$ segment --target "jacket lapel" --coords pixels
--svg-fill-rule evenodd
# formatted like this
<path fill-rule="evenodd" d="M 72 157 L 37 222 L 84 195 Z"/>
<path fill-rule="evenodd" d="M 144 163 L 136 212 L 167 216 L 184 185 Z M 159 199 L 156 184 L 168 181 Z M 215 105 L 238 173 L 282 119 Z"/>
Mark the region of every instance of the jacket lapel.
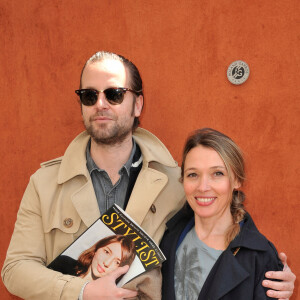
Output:
<path fill-rule="evenodd" d="M 199 296 L 198 300 L 205 300 L 212 299 L 216 300 L 222 298 L 226 294 L 237 286 L 242 282 L 248 277 L 249 277 L 249 273 L 242 267 L 234 256 L 231 251 L 224 251 L 219 258 L 210 273 L 203 287 Z"/>
<path fill-rule="evenodd" d="M 168 176 L 155 169 L 155 163 L 170 167 L 176 168 L 177 164 L 163 143 L 151 133 L 141 128 L 139 128 L 135 131 L 133 136 L 140 148 L 143 156 L 143 165 L 133 189 L 126 208 L 126 212 L 133 217 L 140 226 L 147 214 L 151 206 L 162 190 L 166 185 L 168 181 Z"/>
<path fill-rule="evenodd" d="M 100 213 L 97 201 L 92 183 L 91 179 L 89 179 L 86 184 L 82 186 L 79 190 L 74 193 L 71 198 L 74 206 L 76 210 L 80 217 L 87 227 L 91 225 L 100 217 Z"/>
<path fill-rule="evenodd" d="M 138 177 L 127 206 L 126 211 L 129 215 L 134 216 L 134 220 L 140 225 L 144 219 L 154 201 L 158 195 L 168 182 L 168 179 L 166 175 L 154 169 L 150 168 L 142 168 Z"/>
<path fill-rule="evenodd" d="M 69 146 L 66 151 L 61 164 L 58 176 L 58 184 L 63 184 L 71 179 L 76 186 L 82 186 L 71 196 L 71 200 L 78 214 L 86 226 L 88 227 L 94 223 L 100 216 L 100 213 L 96 197 L 91 179 L 86 166 L 86 147 L 90 137 L 87 132 L 83 132 L 76 137 Z M 76 182 L 77 179 L 80 182 Z"/>

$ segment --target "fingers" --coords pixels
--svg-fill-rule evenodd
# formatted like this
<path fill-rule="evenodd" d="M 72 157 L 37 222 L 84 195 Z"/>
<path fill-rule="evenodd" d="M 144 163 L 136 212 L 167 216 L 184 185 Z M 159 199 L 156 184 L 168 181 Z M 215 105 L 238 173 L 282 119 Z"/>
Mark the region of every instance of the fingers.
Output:
<path fill-rule="evenodd" d="M 280 254 L 279 252 L 279 257 L 281 261 L 285 268 L 287 265 L 287 257 L 285 253 L 281 252 Z"/>
<path fill-rule="evenodd" d="M 83 300 L 105 300 L 109 299 L 112 300 L 119 300 L 129 298 L 133 298 L 137 296 L 137 292 L 135 291 L 117 287 L 116 284 L 116 279 L 128 271 L 129 266 L 124 266 L 118 268 L 114 271 L 101 278 L 91 281 L 86 285 L 83 291 Z"/>
<path fill-rule="evenodd" d="M 285 281 L 293 285 L 294 282 L 296 278 L 295 273 L 294 275 L 288 267 L 283 271 L 269 271 L 265 273 L 266 278 L 273 279 L 275 279 Z M 274 283 L 276 283 L 275 281 Z M 278 281 L 277 283 L 279 283 Z"/>
<path fill-rule="evenodd" d="M 135 300 L 138 294 L 137 291 L 130 290 L 126 289 L 121 289 L 125 292 L 124 293 L 122 297 L 125 299 L 132 299 L 134 298 Z"/>
<path fill-rule="evenodd" d="M 119 267 L 115 270 L 110 273 L 109 276 L 112 276 L 110 277 L 114 278 L 114 280 L 118 279 L 120 276 L 124 274 L 128 271 L 129 267 L 130 266 L 126 265 L 122 267 Z"/>
<path fill-rule="evenodd" d="M 130 290 L 122 288 L 116 288 L 115 292 L 110 294 L 111 298 L 113 296 L 114 298 L 112 299 L 126 299 L 135 298 L 137 295 L 137 291 Z"/>
<path fill-rule="evenodd" d="M 287 300 L 292 296 L 294 288 L 294 282 L 296 278 L 296 276 L 291 272 L 290 268 L 286 265 L 286 267 L 284 271 L 270 271 L 265 274 L 266 278 L 273 279 L 281 280 L 282 281 L 263 280 L 262 285 L 270 289 L 266 292 L 269 297 L 277 298 L 283 300 Z M 281 252 L 280 257 L 281 261 L 286 264 L 286 255 L 282 253 Z"/>
<path fill-rule="evenodd" d="M 271 289 L 267 291 L 267 295 L 270 297 L 274 298 L 278 298 L 282 300 L 287 300 L 292 296 L 293 292 L 294 286 L 293 282 L 289 281 L 285 282 L 286 281 L 280 282 L 267 280 L 263 280 L 262 284 L 265 288 L 266 287 Z M 283 276 L 278 276 L 278 273 L 284 273 L 282 272 L 267 272 L 270 273 L 277 273 L 277 276 L 275 277 L 281 277 Z"/>
<path fill-rule="evenodd" d="M 138 295 L 137 291 L 121 288 L 117 288 L 117 298 L 123 299 L 127 299 L 134 298 Z M 110 274 L 109 275 L 115 280 L 128 271 L 129 267 L 130 266 L 126 265 L 118 268 Z"/>
<path fill-rule="evenodd" d="M 280 282 L 267 280 L 263 280 L 262 284 L 263 286 L 273 290 L 285 292 L 292 294 L 293 288 L 293 284 L 292 284 L 289 282 Z"/>
<path fill-rule="evenodd" d="M 83 295 L 83 299 L 86 300 L 105 300 L 109 299 L 112 300 L 118 300 L 125 299 L 136 298 L 138 293 L 135 291 L 117 287 L 112 285 L 106 284 L 103 286 L 95 284 L 97 280 L 87 284 L 84 290 Z M 98 284 L 100 281 L 99 279 Z"/>
<path fill-rule="evenodd" d="M 288 300 L 290 296 L 291 298 L 292 293 L 290 292 L 286 292 L 278 291 L 268 290 L 267 293 L 268 297 L 274 298 L 278 298 L 280 300 Z"/>

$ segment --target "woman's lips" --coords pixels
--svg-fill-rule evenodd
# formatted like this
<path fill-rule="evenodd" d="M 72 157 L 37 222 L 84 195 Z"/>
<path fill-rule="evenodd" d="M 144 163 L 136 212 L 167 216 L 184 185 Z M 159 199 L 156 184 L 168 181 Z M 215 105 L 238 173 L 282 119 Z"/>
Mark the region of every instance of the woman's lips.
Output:
<path fill-rule="evenodd" d="M 100 267 L 102 266 L 98 264 L 97 267 L 98 272 L 100 273 L 104 273 L 105 272 L 104 268 Z"/>
<path fill-rule="evenodd" d="M 201 206 L 208 206 L 212 204 L 216 199 L 216 197 L 195 197 L 197 204 Z"/>

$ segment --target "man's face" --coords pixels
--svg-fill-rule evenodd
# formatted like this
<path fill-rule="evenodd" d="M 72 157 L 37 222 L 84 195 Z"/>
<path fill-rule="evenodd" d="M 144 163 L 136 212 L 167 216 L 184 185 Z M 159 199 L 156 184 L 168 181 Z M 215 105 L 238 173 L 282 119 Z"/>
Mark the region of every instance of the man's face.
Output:
<path fill-rule="evenodd" d="M 97 144 L 105 144 L 109 145 L 120 144 L 126 139 L 131 137 L 134 118 L 140 116 L 143 100 L 142 96 L 137 97 L 131 92 L 125 92 L 123 103 L 116 105 L 110 104 L 105 97 L 104 93 L 100 93 L 96 104 L 92 106 L 86 106 L 82 105 L 82 112 L 84 124 L 88 132 Z M 85 68 L 82 75 L 81 84 L 81 89 L 96 89 L 98 91 L 113 87 L 121 87 L 130 88 L 129 84 L 130 76 L 128 71 L 120 61 L 106 59 L 102 61 L 88 64 Z"/>

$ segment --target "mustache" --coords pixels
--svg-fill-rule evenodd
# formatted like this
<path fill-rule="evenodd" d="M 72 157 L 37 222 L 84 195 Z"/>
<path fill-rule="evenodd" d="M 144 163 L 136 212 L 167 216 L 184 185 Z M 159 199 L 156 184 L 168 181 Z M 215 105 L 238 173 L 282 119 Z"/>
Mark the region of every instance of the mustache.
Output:
<path fill-rule="evenodd" d="M 98 112 L 96 113 L 91 116 L 90 115 L 90 119 L 89 117 L 90 121 L 92 121 L 99 117 L 105 117 L 109 118 L 113 120 L 115 119 L 115 116 L 113 114 L 106 112 Z"/>

